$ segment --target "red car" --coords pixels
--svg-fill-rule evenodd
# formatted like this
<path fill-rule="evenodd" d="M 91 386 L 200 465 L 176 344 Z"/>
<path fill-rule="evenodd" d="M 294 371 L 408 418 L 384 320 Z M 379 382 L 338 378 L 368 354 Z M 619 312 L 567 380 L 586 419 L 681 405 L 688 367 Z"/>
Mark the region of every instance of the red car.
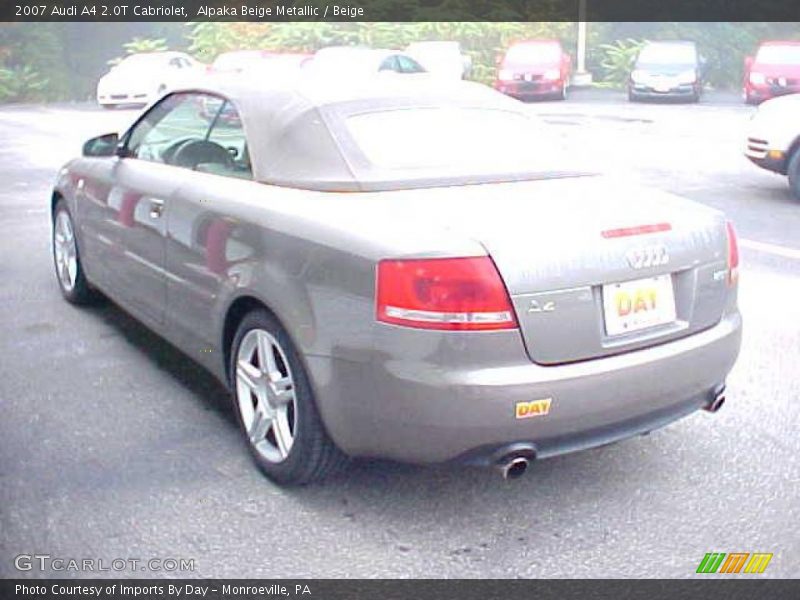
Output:
<path fill-rule="evenodd" d="M 498 63 L 498 72 L 494 86 L 498 91 L 520 99 L 527 99 L 547 97 L 562 99 L 566 98 L 571 72 L 571 58 L 563 49 L 558 40 L 529 40 L 513 44 Z"/>
<path fill-rule="evenodd" d="M 800 92 L 800 41 L 769 41 L 761 44 L 755 56 L 745 58 L 744 81 L 744 99 L 747 104 L 756 104 L 771 98 L 787 94 Z"/>

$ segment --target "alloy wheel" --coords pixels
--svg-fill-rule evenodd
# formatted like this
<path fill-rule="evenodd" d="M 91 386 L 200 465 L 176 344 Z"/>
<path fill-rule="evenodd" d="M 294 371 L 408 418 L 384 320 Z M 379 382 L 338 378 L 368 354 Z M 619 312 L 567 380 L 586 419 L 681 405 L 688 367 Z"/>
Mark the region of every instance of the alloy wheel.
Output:
<path fill-rule="evenodd" d="M 73 226 L 69 214 L 64 210 L 60 210 L 57 215 L 54 225 L 53 246 L 57 275 L 60 283 L 65 292 L 72 292 L 76 283 L 78 266 L 76 245 Z"/>
<path fill-rule="evenodd" d="M 250 442 L 260 456 L 272 463 L 282 463 L 288 456 L 295 439 L 297 412 L 294 378 L 283 348 L 273 335 L 262 329 L 253 329 L 246 334 L 239 345 L 236 361 L 236 397 L 243 425 Z"/>

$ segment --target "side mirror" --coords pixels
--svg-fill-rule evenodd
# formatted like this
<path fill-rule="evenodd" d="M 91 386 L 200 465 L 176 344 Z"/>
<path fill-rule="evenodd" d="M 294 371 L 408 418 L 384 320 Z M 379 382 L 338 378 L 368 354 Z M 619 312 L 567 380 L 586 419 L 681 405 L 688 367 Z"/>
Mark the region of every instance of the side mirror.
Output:
<path fill-rule="evenodd" d="M 744 60 L 745 71 L 749 71 L 750 70 L 754 62 L 754 57 L 752 56 L 746 56 Z"/>
<path fill-rule="evenodd" d="M 117 133 L 111 133 L 89 139 L 83 146 L 82 151 L 83 156 L 90 157 L 107 157 L 117 155 L 117 148 L 119 141 L 119 137 Z"/>

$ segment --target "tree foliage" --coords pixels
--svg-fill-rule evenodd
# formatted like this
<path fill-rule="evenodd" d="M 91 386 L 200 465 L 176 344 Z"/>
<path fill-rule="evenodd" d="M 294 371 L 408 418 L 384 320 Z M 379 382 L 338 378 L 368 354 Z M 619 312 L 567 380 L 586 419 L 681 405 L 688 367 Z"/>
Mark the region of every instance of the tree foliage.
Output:
<path fill-rule="evenodd" d="M 0 102 L 38 101 L 44 99 L 48 80 L 42 76 L 30 66 L 26 66 L 8 68 L 0 67 Z"/>
<path fill-rule="evenodd" d="M 618 40 L 613 43 L 607 44 L 600 44 L 597 48 L 602 53 L 603 58 L 600 64 L 604 71 L 602 75 L 602 82 L 608 84 L 615 86 L 620 86 L 626 82 L 636 59 L 644 43 L 642 40 L 629 38 L 624 40 Z"/>
<path fill-rule="evenodd" d="M 152 38 L 135 37 L 131 40 L 121 45 L 125 52 L 125 56 L 120 56 L 108 61 L 109 66 L 114 66 L 120 63 L 125 57 L 133 54 L 142 53 L 160 52 L 168 50 L 167 40 L 164 38 Z"/>

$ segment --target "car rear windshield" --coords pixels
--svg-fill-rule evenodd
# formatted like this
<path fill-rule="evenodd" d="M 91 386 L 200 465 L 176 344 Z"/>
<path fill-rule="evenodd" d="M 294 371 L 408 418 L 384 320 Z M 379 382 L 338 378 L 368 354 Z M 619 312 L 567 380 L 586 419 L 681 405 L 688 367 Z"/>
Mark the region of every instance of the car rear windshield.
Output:
<path fill-rule="evenodd" d="M 768 46 L 762 46 L 759 50 L 756 57 L 756 62 L 762 64 L 800 64 L 800 45 L 772 45 Z"/>
<path fill-rule="evenodd" d="M 433 107 L 429 108 L 408 108 L 360 113 L 349 116 L 345 121 L 351 137 L 369 162 L 382 169 L 441 169 L 448 172 L 494 171 L 507 172 L 522 168 L 529 169 L 531 164 L 536 164 L 536 158 L 546 159 L 548 146 L 546 133 L 538 123 L 522 113 L 495 109 L 452 107 Z"/>
<path fill-rule="evenodd" d="M 513 46 L 507 51 L 505 58 L 506 62 L 519 63 L 541 64 L 559 62 L 561 55 L 561 50 L 557 43 L 535 43 L 533 44 L 521 44 Z"/>
<path fill-rule="evenodd" d="M 637 63 L 639 66 L 656 65 L 695 65 L 697 60 L 696 51 L 694 46 L 687 44 L 651 44 L 644 47 L 639 56 Z"/>

